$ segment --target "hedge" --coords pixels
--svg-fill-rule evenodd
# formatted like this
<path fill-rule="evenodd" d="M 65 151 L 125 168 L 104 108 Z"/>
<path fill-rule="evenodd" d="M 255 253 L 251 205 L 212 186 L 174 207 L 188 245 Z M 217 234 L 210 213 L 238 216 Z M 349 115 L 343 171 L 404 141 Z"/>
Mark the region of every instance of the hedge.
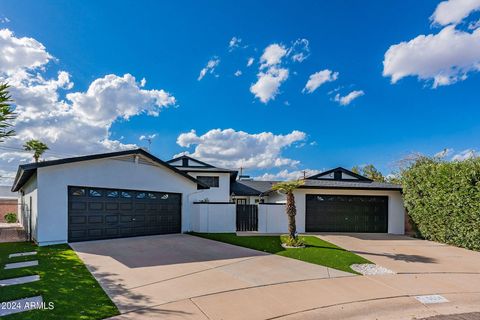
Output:
<path fill-rule="evenodd" d="M 427 239 L 475 250 L 480 250 L 480 158 L 471 159 L 464 161 L 447 162 L 440 159 L 423 157 L 418 159 L 402 172 L 401 178 L 403 187 L 405 206 L 420 235 Z"/>

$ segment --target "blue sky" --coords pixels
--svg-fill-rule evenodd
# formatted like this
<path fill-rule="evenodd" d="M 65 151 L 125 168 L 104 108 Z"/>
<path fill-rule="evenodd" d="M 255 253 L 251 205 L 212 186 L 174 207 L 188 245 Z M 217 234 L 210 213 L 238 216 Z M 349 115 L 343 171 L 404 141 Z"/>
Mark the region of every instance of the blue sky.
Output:
<path fill-rule="evenodd" d="M 439 1 L 266 1 L 242 1 L 234 4 L 226 1 L 22 1 L 3 0 L 0 6 L 1 29 L 9 29 L 17 40 L 23 37 L 35 39 L 51 57 L 36 66 L 18 66 L 32 74 L 41 74 L 45 81 L 56 78 L 59 71 L 68 71 L 70 83 L 54 90 L 59 95 L 54 103 L 68 102 L 66 108 L 89 110 L 90 106 L 66 98 L 70 92 L 85 93 L 94 81 L 109 75 L 132 75 L 140 88 L 141 78 L 147 80 L 142 90 L 164 90 L 175 98 L 175 103 L 164 102 L 157 117 L 149 106 L 140 107 L 125 120 L 125 112 L 97 101 L 99 109 L 111 113 L 107 122 L 92 118 L 96 125 L 89 136 L 99 136 L 99 127 L 107 128 L 108 139 L 119 143 L 106 149 L 121 148 L 132 144 L 146 146 L 139 136 L 155 134 L 150 151 L 164 160 L 185 151 L 219 165 L 237 167 L 240 163 L 231 159 L 245 157 L 243 165 L 253 177 L 265 173 L 291 172 L 372 163 L 386 174 L 394 170 L 396 161 L 413 152 L 432 155 L 446 148 L 452 149 L 448 156 L 452 157 L 464 151 L 479 148 L 480 131 L 478 94 L 480 79 L 475 63 L 480 61 L 479 43 L 474 23 L 479 19 L 478 8 L 463 9 L 466 13 L 460 17 L 441 16 L 438 9 Z M 448 45 L 436 47 L 438 42 L 426 40 L 425 47 L 398 47 L 388 75 L 383 76 L 385 56 L 390 47 L 423 35 L 436 36 L 451 26 L 455 30 L 443 38 L 456 44 L 455 36 L 466 36 L 461 44 L 474 49 L 464 57 L 461 52 L 448 54 Z M 76 137 L 42 136 L 42 129 L 35 132 L 52 147 L 49 157 L 96 151 L 77 140 L 74 148 L 68 145 Z M 287 70 L 288 77 L 280 82 L 277 92 L 264 104 L 250 88 L 260 79 L 259 73 L 276 75 L 279 70 Z M 18 138 L 7 144 L 12 154 L 4 155 L 2 168 L 6 177 L 19 162 L 27 160 L 15 149 L 22 145 Z M 303 89 L 312 74 L 325 70 L 338 74 L 335 80 L 327 81 L 310 93 Z M 261 56 L 270 45 L 276 45 L 286 50 L 280 62 L 261 67 Z M 219 64 L 199 81 L 199 74 L 209 61 L 219 59 Z M 364 94 L 342 106 L 337 100 L 355 91 Z M 66 130 L 67 125 L 50 114 L 46 124 Z M 202 136 L 213 129 L 233 129 L 233 132 Z M 296 130 L 304 134 L 289 136 L 277 146 L 277 135 L 287 136 Z M 272 133 L 265 145 L 257 135 L 263 132 Z M 20 130 L 26 130 L 21 138 L 28 137 L 33 128 L 20 124 Z M 176 142 L 180 135 L 195 130 L 194 137 L 183 136 L 183 143 Z M 237 46 L 228 48 L 232 37 L 242 40 Z M 293 61 L 294 53 L 303 53 L 304 61 Z M 45 123 L 36 117 L 34 122 L 45 129 Z M 418 52 L 426 52 L 427 62 L 418 56 Z M 247 68 L 247 59 L 254 57 L 254 63 Z M 14 74 L 5 72 L 3 78 L 8 79 Z M 278 158 L 292 161 L 275 163 Z M 392 84 L 394 75 L 401 77 Z M 295 42 L 304 44 L 293 48 Z M 438 18 L 430 17 L 438 11 Z M 42 110 L 50 110 L 45 103 Z M 238 69 L 243 74 L 234 76 Z M 76 128 L 85 132 L 91 129 Z"/>

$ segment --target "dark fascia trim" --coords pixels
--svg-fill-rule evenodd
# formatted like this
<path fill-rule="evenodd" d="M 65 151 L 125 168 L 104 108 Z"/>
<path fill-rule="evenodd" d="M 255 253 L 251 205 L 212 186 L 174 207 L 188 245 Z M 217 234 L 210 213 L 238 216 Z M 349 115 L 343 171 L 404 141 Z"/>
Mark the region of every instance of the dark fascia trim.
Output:
<path fill-rule="evenodd" d="M 224 170 L 220 169 L 216 170 L 199 170 L 197 167 L 196 169 L 191 167 L 174 167 L 177 168 L 181 168 L 183 169 L 179 169 L 177 170 L 188 172 L 194 172 L 211 173 L 236 173 L 239 171 L 231 170 Z M 188 170 L 184 170 L 183 168 L 187 168 L 188 168 Z M 192 170 L 189 169 L 191 168 Z"/>
<path fill-rule="evenodd" d="M 208 189 L 209 187 L 173 166 L 142 149 L 134 149 L 130 150 L 126 150 L 122 151 L 98 154 L 53 160 L 27 164 L 19 166 L 12 188 L 12 192 L 18 191 L 28 180 L 38 168 L 85 161 L 102 159 L 128 155 L 142 155 L 159 164 L 184 177 L 197 184 L 199 189 Z M 26 177 L 22 179 L 25 175 Z"/>
<path fill-rule="evenodd" d="M 258 203 L 258 205 L 286 205 L 286 203 L 268 203 L 264 202 L 266 203 Z"/>
<path fill-rule="evenodd" d="M 190 160 L 192 160 L 205 166 L 205 167 L 209 167 L 214 168 L 214 166 L 196 159 L 193 158 L 185 155 L 184 155 L 177 157 L 167 161 L 165 162 L 170 163 L 186 158 Z"/>
<path fill-rule="evenodd" d="M 311 180 L 325 180 L 344 181 L 363 181 L 370 182 L 374 181 L 366 177 L 355 173 L 342 167 L 338 167 L 333 169 L 323 172 L 317 174 L 309 177 L 306 179 Z M 358 178 L 358 180 L 352 179 L 346 179 L 338 180 L 323 178 L 316 178 L 339 170 L 345 173 L 353 176 L 357 178 Z"/>
<path fill-rule="evenodd" d="M 235 204 L 235 202 L 211 202 L 203 201 L 199 201 L 197 202 L 192 202 L 195 204 Z"/>
<path fill-rule="evenodd" d="M 397 191 L 401 193 L 402 193 L 402 188 L 400 187 L 397 188 L 393 187 L 373 187 L 375 188 L 369 187 L 359 187 L 339 186 L 300 186 L 299 189 L 336 189 L 357 190 L 369 190 L 376 191 L 374 190 L 385 191 Z"/>

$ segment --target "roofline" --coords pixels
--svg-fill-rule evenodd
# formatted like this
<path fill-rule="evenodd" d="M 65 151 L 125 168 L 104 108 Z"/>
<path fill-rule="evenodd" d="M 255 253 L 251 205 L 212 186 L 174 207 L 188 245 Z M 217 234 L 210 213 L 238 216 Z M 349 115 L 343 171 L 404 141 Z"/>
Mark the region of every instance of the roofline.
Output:
<path fill-rule="evenodd" d="M 301 186 L 297 189 L 335 189 L 356 190 L 370 190 L 391 191 L 397 191 L 402 192 L 404 188 L 400 187 L 377 187 L 379 188 L 373 187 L 362 187 L 342 186 Z"/>
<path fill-rule="evenodd" d="M 337 167 L 332 169 L 331 169 L 314 175 L 306 178 L 307 180 L 310 179 L 320 176 L 321 176 L 340 170 L 348 172 L 348 174 L 353 176 L 361 180 L 362 181 L 368 181 L 372 182 L 373 180 L 349 170 L 342 167 Z M 330 179 L 324 178 L 326 179 L 324 180 L 332 180 Z M 346 180 L 345 178 L 344 181 Z M 353 180 L 355 179 L 350 179 Z"/>
<path fill-rule="evenodd" d="M 167 161 L 165 162 L 169 163 L 174 162 L 183 158 L 187 158 L 195 161 L 206 166 L 210 167 L 214 167 L 213 165 L 206 163 L 191 157 L 186 155 L 182 155 L 182 156 L 177 157 Z"/>
<path fill-rule="evenodd" d="M 73 157 L 54 160 L 44 161 L 36 163 L 25 164 L 19 166 L 11 191 L 15 192 L 19 190 L 29 178 L 20 185 L 20 179 L 25 172 L 29 171 L 33 171 L 39 168 L 71 163 L 94 160 L 109 158 L 127 155 L 142 155 L 159 164 L 164 166 L 174 172 L 190 180 L 198 185 L 203 189 L 208 189 L 208 186 L 207 186 L 191 176 L 185 173 L 141 148 L 134 149 L 114 152 L 89 155 L 85 156 Z M 29 176 L 33 175 L 33 173 Z"/>

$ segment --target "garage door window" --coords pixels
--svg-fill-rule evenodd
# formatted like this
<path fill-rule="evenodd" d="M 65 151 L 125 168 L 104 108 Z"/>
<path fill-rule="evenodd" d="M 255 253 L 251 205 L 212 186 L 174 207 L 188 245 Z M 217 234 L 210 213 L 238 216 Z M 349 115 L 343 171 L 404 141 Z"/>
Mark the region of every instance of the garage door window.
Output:
<path fill-rule="evenodd" d="M 90 189 L 89 192 L 89 196 L 92 197 L 102 197 L 102 194 L 100 190 L 92 189 Z"/>
<path fill-rule="evenodd" d="M 139 199 L 145 199 L 146 197 L 146 193 L 144 192 L 139 192 L 141 193 L 137 193 L 136 198 Z"/>
<path fill-rule="evenodd" d="M 118 191 L 108 191 L 107 193 L 107 197 L 110 198 L 117 198 L 118 196 Z"/>
<path fill-rule="evenodd" d="M 71 188 L 71 193 L 69 193 L 73 196 L 84 196 L 85 194 L 86 193 L 84 188 Z"/>
<path fill-rule="evenodd" d="M 122 191 L 121 193 L 121 197 L 124 198 L 132 198 L 132 194 L 130 192 Z"/>

